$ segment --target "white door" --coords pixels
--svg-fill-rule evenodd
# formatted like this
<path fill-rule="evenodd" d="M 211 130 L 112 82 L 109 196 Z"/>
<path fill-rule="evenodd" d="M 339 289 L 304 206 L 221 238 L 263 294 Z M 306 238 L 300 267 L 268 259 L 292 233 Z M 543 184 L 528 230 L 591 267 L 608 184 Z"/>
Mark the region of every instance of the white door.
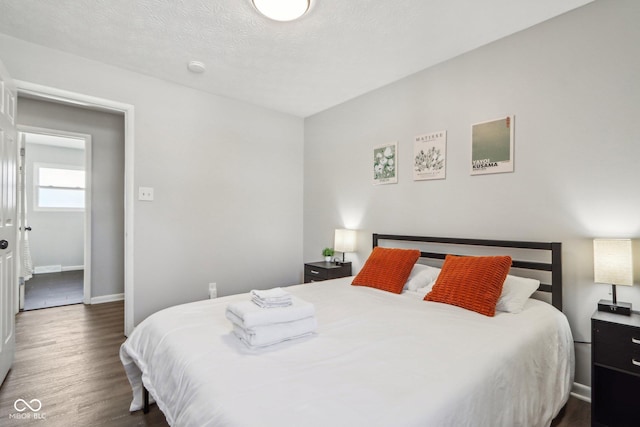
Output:
<path fill-rule="evenodd" d="M 16 309 L 15 302 L 17 287 L 17 272 L 15 266 L 15 250 L 17 242 L 16 221 L 16 201 L 17 177 L 16 173 L 17 153 L 15 116 L 16 112 L 17 93 L 10 77 L 0 61 L 0 229 L 0 378 L 3 382 L 14 360 L 15 346 L 15 319 Z"/>

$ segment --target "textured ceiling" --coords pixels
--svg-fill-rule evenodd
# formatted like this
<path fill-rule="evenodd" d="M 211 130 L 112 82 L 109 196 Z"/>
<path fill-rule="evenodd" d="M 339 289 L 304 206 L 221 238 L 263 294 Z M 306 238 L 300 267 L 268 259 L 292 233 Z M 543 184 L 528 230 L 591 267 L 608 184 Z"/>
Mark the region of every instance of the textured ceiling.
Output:
<path fill-rule="evenodd" d="M 245 101 L 302 117 L 306 117 L 421 70 L 590 2 L 586 0 L 313 0 L 310 11 L 299 21 L 284 23 L 267 20 L 255 10 L 250 0 L 0 0 L 0 32 L 10 36 L 220 95 Z M 208 69 L 204 74 L 191 74 L 186 67 L 190 60 L 203 61 Z"/>

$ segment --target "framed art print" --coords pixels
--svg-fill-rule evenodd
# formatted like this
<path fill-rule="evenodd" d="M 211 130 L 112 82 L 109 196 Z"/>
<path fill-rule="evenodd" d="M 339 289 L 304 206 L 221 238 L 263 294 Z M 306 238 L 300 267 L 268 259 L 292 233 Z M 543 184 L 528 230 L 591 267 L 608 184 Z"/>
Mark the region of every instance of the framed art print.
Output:
<path fill-rule="evenodd" d="M 471 175 L 476 175 L 511 172 L 514 172 L 514 116 L 508 116 L 502 118 L 472 125 L 472 146 Z"/>
<path fill-rule="evenodd" d="M 397 151 L 398 145 L 397 141 L 374 147 L 373 154 L 373 184 L 375 185 L 397 183 Z"/>
<path fill-rule="evenodd" d="M 414 140 L 414 157 L 413 174 L 414 180 L 433 180 L 446 178 L 446 131 L 437 132 L 416 136 Z"/>

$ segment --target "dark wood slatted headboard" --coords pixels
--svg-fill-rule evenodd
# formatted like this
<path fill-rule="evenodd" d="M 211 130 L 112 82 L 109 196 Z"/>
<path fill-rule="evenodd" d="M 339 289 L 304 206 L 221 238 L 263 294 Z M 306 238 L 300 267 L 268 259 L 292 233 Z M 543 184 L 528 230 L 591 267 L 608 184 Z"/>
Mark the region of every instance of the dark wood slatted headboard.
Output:
<path fill-rule="evenodd" d="M 427 246 L 447 245 L 445 252 L 427 252 L 421 251 L 421 258 L 443 260 L 447 254 L 460 255 L 467 255 L 463 252 L 456 252 L 454 248 L 475 247 L 490 247 L 510 249 L 521 249 L 537 251 L 546 251 L 550 256 L 550 262 L 529 261 L 517 259 L 512 255 L 512 267 L 525 270 L 551 272 L 551 283 L 540 283 L 539 291 L 550 293 L 553 306 L 562 312 L 562 277 L 561 242 L 533 242 L 498 240 L 468 239 L 400 235 L 382 234 L 373 233 L 373 247 L 379 246 L 380 240 L 402 242 L 412 242 L 421 243 Z"/>

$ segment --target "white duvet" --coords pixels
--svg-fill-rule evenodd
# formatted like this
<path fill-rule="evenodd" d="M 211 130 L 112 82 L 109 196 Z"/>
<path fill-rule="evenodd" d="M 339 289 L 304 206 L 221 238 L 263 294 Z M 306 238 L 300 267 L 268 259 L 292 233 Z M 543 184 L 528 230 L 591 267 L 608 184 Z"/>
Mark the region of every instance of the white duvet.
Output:
<path fill-rule="evenodd" d="M 498 313 L 492 318 L 453 306 L 423 301 L 420 294 L 409 292 L 399 295 L 364 287 L 350 286 L 352 277 L 289 287 L 287 291 L 315 305 L 318 326 L 316 335 L 255 351 L 250 350 L 232 334 L 232 324 L 224 317 L 227 303 L 249 299 L 248 293 L 172 307 L 152 315 L 137 327 L 121 348 L 121 358 L 134 390 L 133 411 L 142 407 L 141 379 L 172 426 L 276 426 L 280 427 L 297 426 L 548 426 L 568 398 L 573 378 L 573 343 L 566 317 L 547 303 L 529 300 L 521 314 Z"/>

